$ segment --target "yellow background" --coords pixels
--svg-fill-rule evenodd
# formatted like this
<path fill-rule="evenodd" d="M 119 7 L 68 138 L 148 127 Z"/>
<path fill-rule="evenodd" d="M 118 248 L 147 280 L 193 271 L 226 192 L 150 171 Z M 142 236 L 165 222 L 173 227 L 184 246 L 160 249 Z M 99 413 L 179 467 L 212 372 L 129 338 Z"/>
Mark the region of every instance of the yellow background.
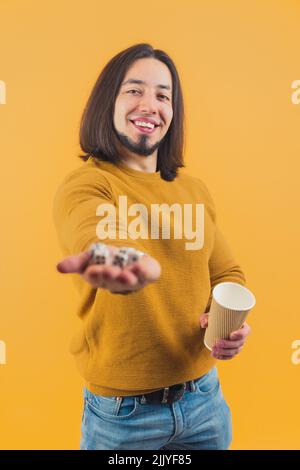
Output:
<path fill-rule="evenodd" d="M 219 372 L 224 394 L 232 410 L 234 435 L 231 449 L 300 449 L 299 365 L 292 363 L 292 343 L 300 338 L 299 291 L 299 238 L 300 104 L 292 103 L 292 82 L 300 78 L 299 48 L 300 38 L 300 5 L 298 1 L 192 1 L 106 2 L 93 0 L 77 1 L 0 0 L 0 79 L 6 83 L 6 104 L 0 105 L 1 203 L 1 274 L 0 339 L 7 344 L 7 364 L 0 366 L 0 449 L 79 449 L 83 383 L 68 349 L 69 342 L 80 321 L 74 316 L 78 298 L 71 279 L 56 272 L 55 267 L 61 256 L 51 216 L 53 196 L 63 177 L 80 164 L 78 138 L 79 119 L 92 87 L 102 68 L 115 54 L 136 43 L 146 42 L 169 53 L 177 66 L 183 86 L 187 119 L 186 171 L 203 179 L 215 200 L 219 223 L 246 275 L 248 287 L 256 294 L 257 304 L 249 317 L 252 333 L 244 350 L 233 361 L 219 361 Z"/>

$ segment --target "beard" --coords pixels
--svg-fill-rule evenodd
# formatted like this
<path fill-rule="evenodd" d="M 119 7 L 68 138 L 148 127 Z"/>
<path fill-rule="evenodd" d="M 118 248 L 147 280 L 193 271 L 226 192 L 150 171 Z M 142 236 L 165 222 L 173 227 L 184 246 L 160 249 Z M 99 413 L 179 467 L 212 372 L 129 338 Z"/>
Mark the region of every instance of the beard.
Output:
<path fill-rule="evenodd" d="M 132 152 L 136 154 L 144 156 L 148 156 L 152 154 L 160 145 L 164 138 L 152 145 L 149 144 L 149 136 L 144 134 L 139 136 L 137 142 L 135 142 L 126 135 L 121 133 L 114 129 L 117 136 L 119 140 L 123 145 L 127 149 Z"/>

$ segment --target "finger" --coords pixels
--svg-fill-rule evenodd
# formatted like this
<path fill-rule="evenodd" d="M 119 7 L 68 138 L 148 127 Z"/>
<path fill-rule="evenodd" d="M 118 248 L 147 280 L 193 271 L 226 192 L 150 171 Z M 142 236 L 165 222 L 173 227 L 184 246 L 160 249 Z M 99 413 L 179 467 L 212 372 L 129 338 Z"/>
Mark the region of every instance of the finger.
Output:
<path fill-rule="evenodd" d="M 126 293 L 127 289 L 130 292 L 134 290 L 134 289 L 138 284 L 138 280 L 136 276 L 132 273 L 131 273 L 126 270 L 120 269 L 118 273 L 113 278 L 109 278 L 109 276 L 105 276 L 105 274 L 103 274 L 104 279 L 108 278 L 108 280 L 105 287 L 109 289 L 111 292 L 116 293 Z"/>
<path fill-rule="evenodd" d="M 207 313 L 205 313 L 200 316 L 200 325 L 202 328 L 206 328 L 208 325 L 208 320 L 209 314 Z"/>
<path fill-rule="evenodd" d="M 159 262 L 155 259 L 147 255 L 141 258 L 138 262 L 134 263 L 131 265 L 131 269 L 134 273 L 136 269 L 137 270 L 136 274 L 141 277 L 143 281 L 143 277 L 147 282 L 153 282 L 155 281 L 160 277 L 161 273 L 161 267 Z"/>
<path fill-rule="evenodd" d="M 212 352 L 211 356 L 219 360 L 226 360 L 234 358 L 237 354 L 226 355 L 224 354 L 218 353 L 214 353 Z"/>
<path fill-rule="evenodd" d="M 77 255 L 73 255 L 66 258 L 59 262 L 56 267 L 59 272 L 62 273 L 81 273 L 84 271 L 90 260 L 92 255 L 90 251 L 86 251 Z"/>
<path fill-rule="evenodd" d="M 138 279 L 136 275 L 135 275 L 131 272 L 127 270 L 125 270 L 118 275 L 115 280 L 116 282 L 120 282 L 122 285 L 126 285 L 132 287 L 138 284 Z"/>
<path fill-rule="evenodd" d="M 240 329 L 235 331 L 230 334 L 230 339 L 234 340 L 243 339 L 247 337 L 250 333 L 251 329 L 249 325 L 246 323 L 244 323 Z"/>
<path fill-rule="evenodd" d="M 136 285 L 138 281 L 135 275 L 129 272 L 123 271 L 123 269 L 116 265 L 96 265 L 89 265 L 82 276 L 88 282 L 95 288 L 104 288 L 109 290 L 114 293 L 121 293 L 126 290 L 131 289 Z"/>
<path fill-rule="evenodd" d="M 102 270 L 101 269 L 102 278 L 106 280 L 107 281 L 112 281 L 116 279 L 120 274 L 122 271 L 122 269 L 118 266 L 112 265 L 108 265 L 110 266 L 104 266 Z"/>
<path fill-rule="evenodd" d="M 114 279 L 117 276 L 122 272 L 122 270 L 119 266 L 115 265 L 114 266 L 110 265 L 106 265 L 92 264 L 93 265 L 88 265 L 86 269 L 84 274 L 97 274 L 101 275 L 102 278 L 105 273 L 105 277 Z"/>
<path fill-rule="evenodd" d="M 245 341 L 245 339 L 241 340 L 232 341 L 226 340 L 217 340 L 215 344 L 216 347 L 220 349 L 220 348 L 227 349 L 234 349 L 239 348 L 239 347 L 244 345 Z"/>
<path fill-rule="evenodd" d="M 100 288 L 105 288 L 106 286 L 106 282 L 109 282 L 102 278 L 104 277 L 103 276 L 102 273 L 96 272 L 88 272 L 90 273 L 85 273 L 83 276 L 85 280 L 95 288 L 97 289 Z"/>
<path fill-rule="evenodd" d="M 83 278 L 88 282 L 95 288 L 109 288 L 112 283 L 113 286 L 114 279 L 121 273 L 121 268 L 117 266 L 109 266 L 99 265 L 89 265 L 82 275 Z"/>
<path fill-rule="evenodd" d="M 126 272 L 133 273 L 136 278 L 137 278 L 139 283 L 143 284 L 147 282 L 147 274 L 146 269 L 137 262 L 128 267 L 128 269 L 126 269 Z"/>
<path fill-rule="evenodd" d="M 241 351 L 243 347 L 236 348 L 230 349 L 220 349 L 213 347 L 212 350 L 212 355 L 218 358 L 222 356 L 234 356 L 241 352 Z"/>

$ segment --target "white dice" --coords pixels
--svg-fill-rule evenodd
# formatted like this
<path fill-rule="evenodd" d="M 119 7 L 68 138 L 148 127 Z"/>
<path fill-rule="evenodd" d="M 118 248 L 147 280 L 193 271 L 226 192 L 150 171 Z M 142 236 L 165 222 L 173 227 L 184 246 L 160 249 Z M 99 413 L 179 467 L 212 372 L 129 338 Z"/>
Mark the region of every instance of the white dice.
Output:
<path fill-rule="evenodd" d="M 123 268 L 123 267 L 131 264 L 139 260 L 142 255 L 143 257 L 144 253 L 143 252 L 135 249 L 131 247 L 125 248 L 127 247 L 122 247 L 122 249 L 121 247 L 116 255 L 115 255 L 113 263 L 114 265 L 118 265 Z"/>
<path fill-rule="evenodd" d="M 94 243 L 90 248 L 91 251 L 92 249 L 92 262 L 95 264 L 106 264 L 110 255 L 109 251 L 106 245 L 102 243 Z"/>
<path fill-rule="evenodd" d="M 135 249 L 131 247 L 120 247 L 117 253 L 113 256 L 112 260 L 112 264 L 118 266 L 122 268 L 135 262 L 139 260 L 145 253 L 141 251 Z M 108 260 L 110 259 L 110 252 L 106 245 L 102 243 L 95 243 L 91 245 L 90 249 L 92 253 L 91 264 L 108 264 Z"/>

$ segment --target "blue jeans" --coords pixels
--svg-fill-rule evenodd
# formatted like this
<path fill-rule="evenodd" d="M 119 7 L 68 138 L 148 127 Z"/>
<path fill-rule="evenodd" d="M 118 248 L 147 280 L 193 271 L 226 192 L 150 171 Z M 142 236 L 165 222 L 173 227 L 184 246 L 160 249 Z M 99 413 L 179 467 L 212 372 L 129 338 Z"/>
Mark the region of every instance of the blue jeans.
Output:
<path fill-rule="evenodd" d="M 193 381 L 194 385 L 194 391 L 185 391 L 182 399 L 171 404 L 153 404 L 141 403 L 139 398 L 131 396 L 123 397 L 120 401 L 115 397 L 107 397 L 93 394 L 84 387 L 84 405 L 82 417 L 80 450 L 157 450 L 161 449 L 180 450 L 215 449 L 224 450 L 229 448 L 232 438 L 231 412 L 224 398 L 218 377 L 217 368 L 213 367 L 208 373 Z"/>

